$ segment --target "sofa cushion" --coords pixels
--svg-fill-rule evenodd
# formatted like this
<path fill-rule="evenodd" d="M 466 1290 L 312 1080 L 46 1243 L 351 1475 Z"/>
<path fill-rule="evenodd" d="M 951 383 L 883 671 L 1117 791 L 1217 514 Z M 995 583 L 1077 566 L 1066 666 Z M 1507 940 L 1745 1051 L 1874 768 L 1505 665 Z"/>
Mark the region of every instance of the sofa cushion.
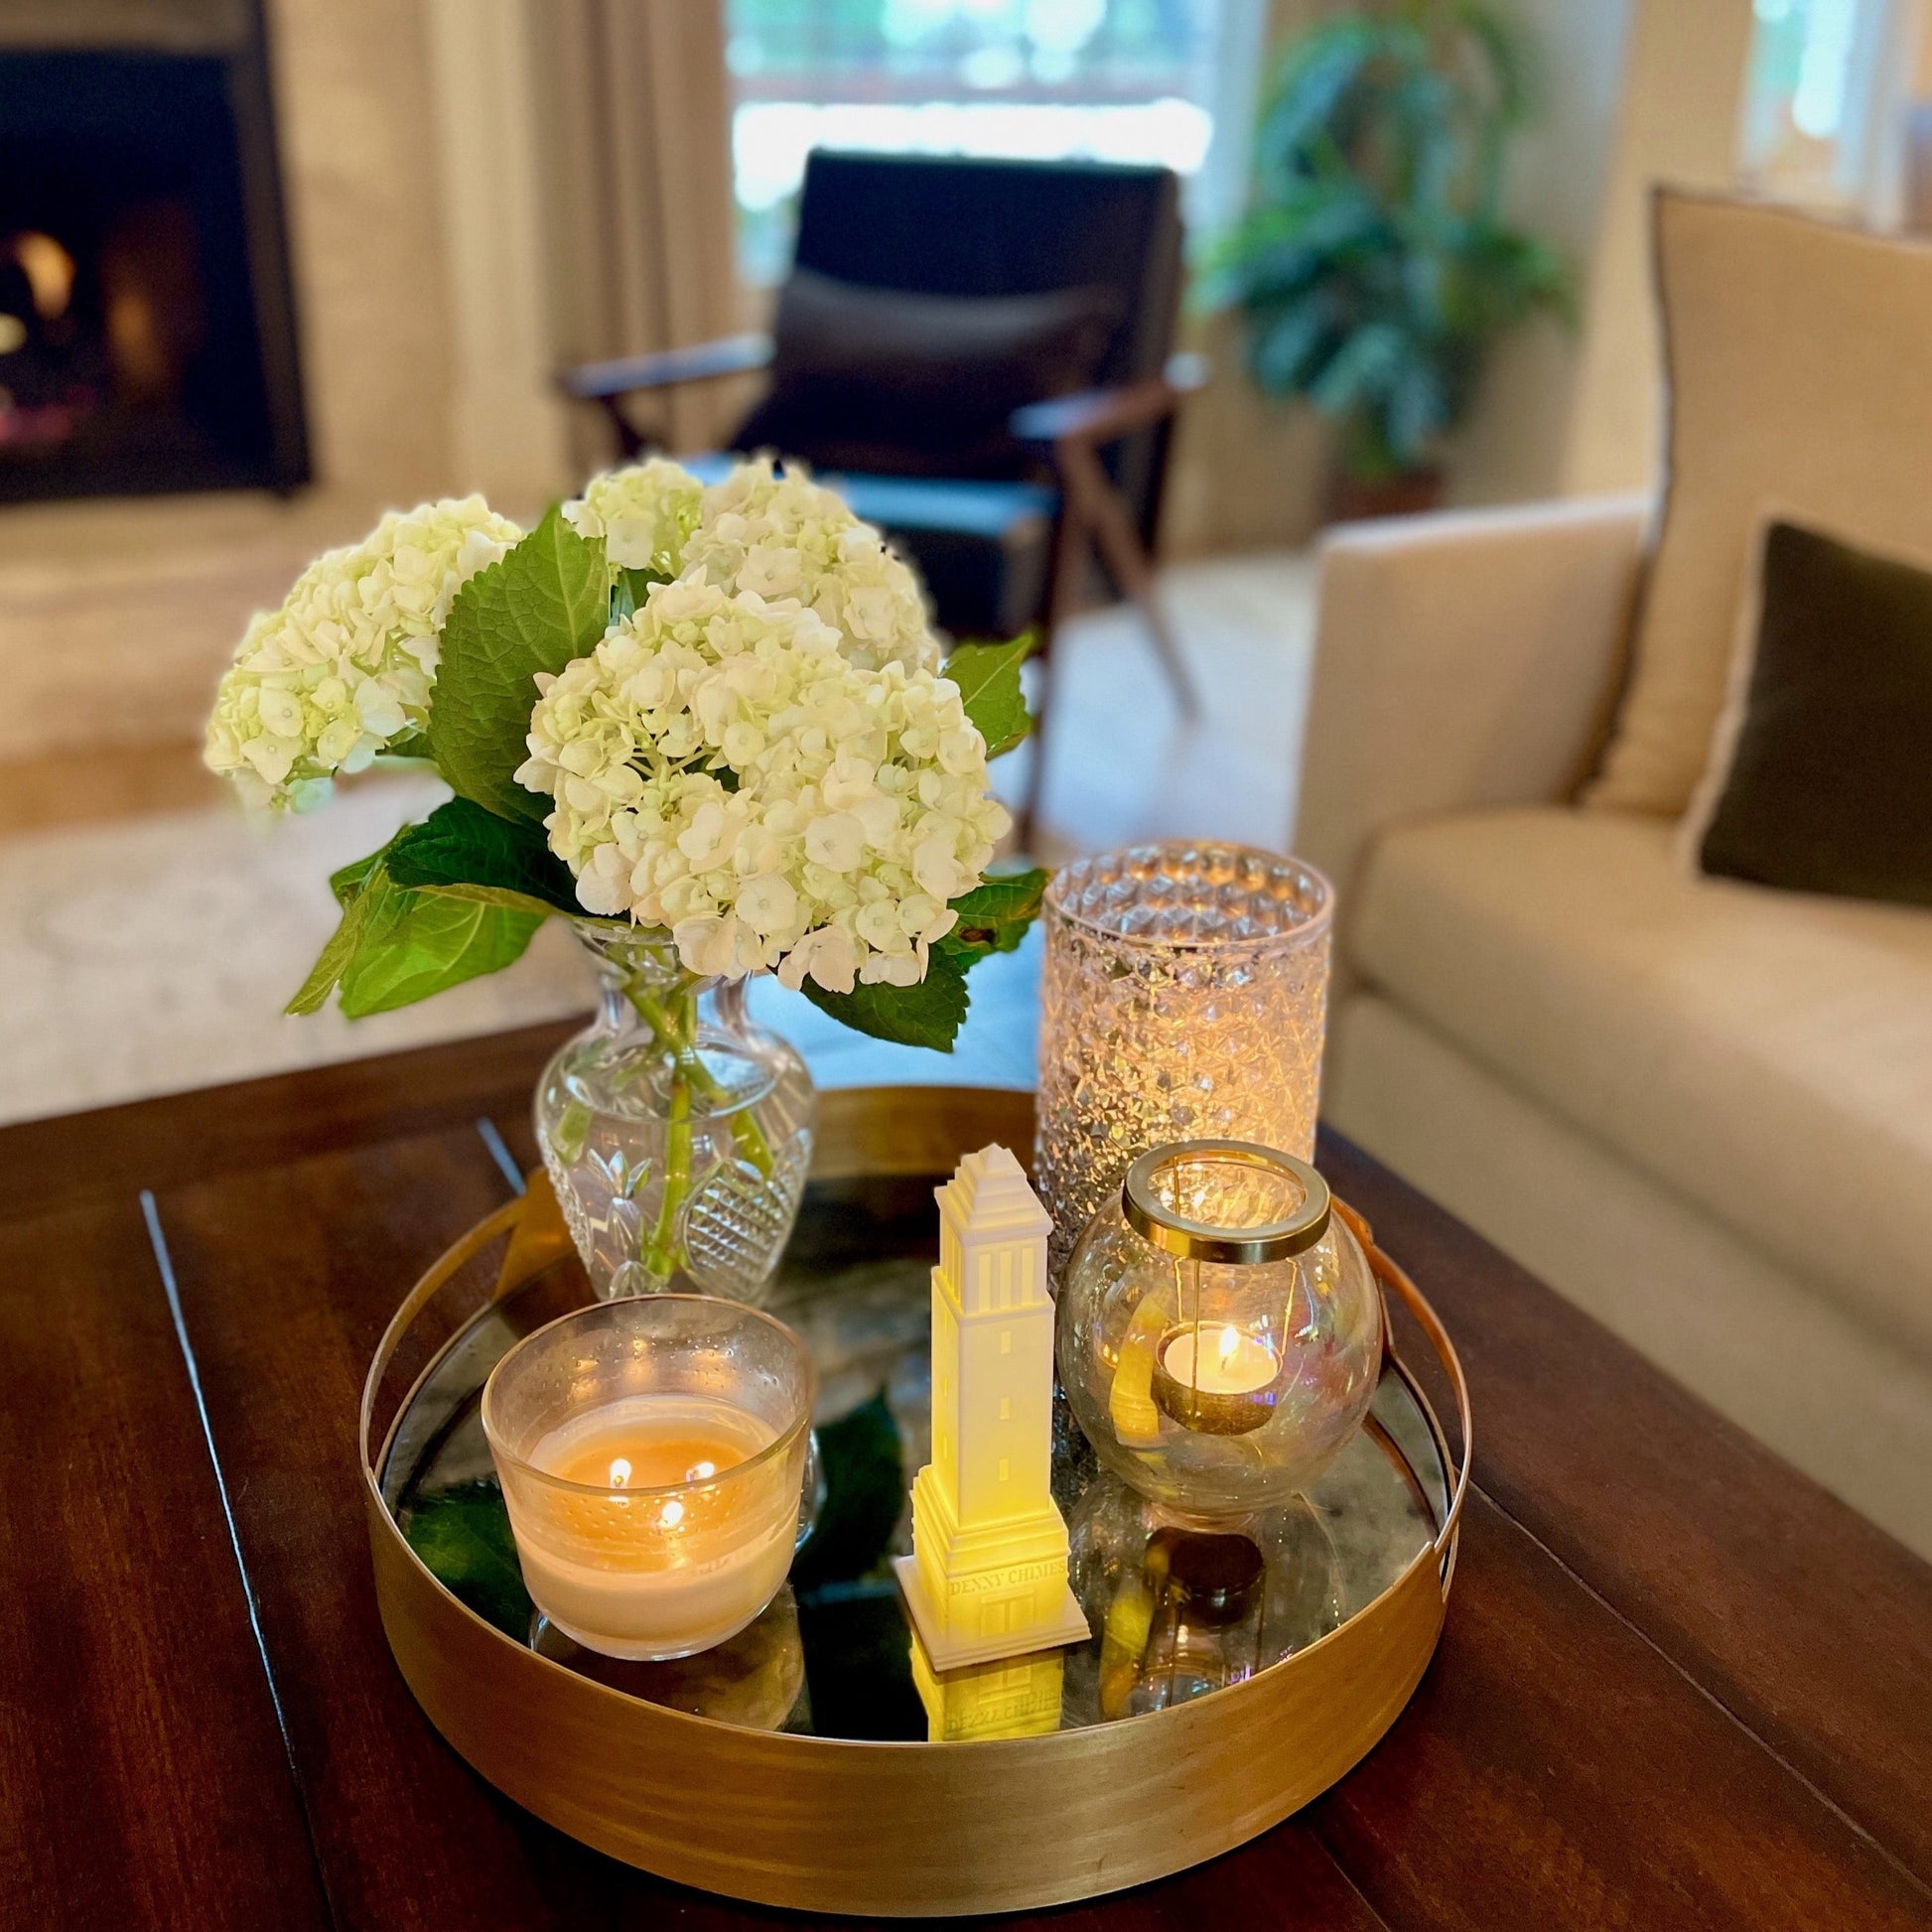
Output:
<path fill-rule="evenodd" d="M 1553 1113 L 1599 1139 L 1800 1273 L 1824 1285 L 1922 1357 L 1932 1360 L 1932 911 L 1802 896 L 1687 873 L 1673 852 L 1674 826 L 1649 818 L 1539 808 L 1449 817 L 1385 833 L 1363 880 L 1345 940 L 1353 966 L 1371 984 Z"/>
<path fill-rule="evenodd" d="M 1715 736 L 1712 759 L 1681 830 L 1680 850 L 1704 872 L 1785 889 L 1932 906 L 1932 569 L 1836 541 L 1823 533 L 1773 518 L 1756 547 L 1756 582 L 1744 601 L 1726 704 Z"/>
<path fill-rule="evenodd" d="M 1656 199 L 1656 251 L 1670 386 L 1668 487 L 1661 535 L 1640 617 L 1630 683 L 1590 803 L 1630 810 L 1680 814 L 1700 776 L 1724 699 L 1747 547 L 1767 503 L 1872 548 L 1932 555 L 1932 491 L 1926 487 L 1926 453 L 1932 449 L 1932 245 L 1873 234 L 1768 206 L 1706 199 L 1668 191 Z"/>

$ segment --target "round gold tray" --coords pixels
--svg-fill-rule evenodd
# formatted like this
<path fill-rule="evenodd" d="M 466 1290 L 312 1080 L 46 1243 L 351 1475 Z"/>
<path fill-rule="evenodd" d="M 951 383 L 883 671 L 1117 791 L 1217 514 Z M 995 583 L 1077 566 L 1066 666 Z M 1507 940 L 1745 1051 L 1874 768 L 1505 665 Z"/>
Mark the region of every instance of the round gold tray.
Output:
<path fill-rule="evenodd" d="M 1459 1462 L 1420 1382 L 1391 1349 L 1364 1436 L 1292 1519 L 1253 1531 L 1275 1567 L 1263 1588 L 1275 1636 L 1224 1682 L 1121 1647 L 1106 1593 L 1123 1534 L 1132 1552 L 1160 1533 L 1144 1504 L 1057 1440 L 1055 1486 L 1074 1524 L 1076 1588 L 1086 1574 L 1095 1641 L 1049 1657 L 1050 1683 L 1030 1664 L 920 1678 L 897 1600 L 878 1575 L 791 1589 L 729 1650 L 685 1666 L 612 1666 L 519 1623 L 507 1537 L 483 1538 L 454 1569 L 429 1525 L 454 1497 L 486 1506 L 491 1493 L 474 1410 L 486 1371 L 523 1332 L 590 1296 L 547 1183 L 537 1174 L 526 1191 L 455 1244 L 408 1294 L 376 1350 L 362 1398 L 361 1449 L 378 1603 L 397 1665 L 433 1724 L 478 1772 L 539 1817 L 598 1850 L 675 1880 L 760 1903 L 828 1912 L 908 1915 L 1019 1910 L 1087 1897 L 1157 1878 L 1221 1854 L 1281 1821 L 1334 1783 L 1377 1742 L 1412 1695 L 1436 1647 L 1453 1571 L 1470 1434 L 1467 1388 L 1435 1312 L 1352 1214 L 1396 1317 L 1427 1339 L 1458 1418 Z M 996 1090 L 916 1088 L 826 1093 L 807 1202 L 771 1304 L 812 1341 L 832 1408 L 875 1392 L 860 1421 L 873 1425 L 896 1404 L 916 1459 L 926 1261 L 937 1234 L 929 1186 L 987 1142 L 1032 1148 L 1033 1096 Z M 829 1508 L 815 1540 L 850 1541 L 852 1513 Z M 927 1741 L 904 1728 L 914 1678 Z"/>

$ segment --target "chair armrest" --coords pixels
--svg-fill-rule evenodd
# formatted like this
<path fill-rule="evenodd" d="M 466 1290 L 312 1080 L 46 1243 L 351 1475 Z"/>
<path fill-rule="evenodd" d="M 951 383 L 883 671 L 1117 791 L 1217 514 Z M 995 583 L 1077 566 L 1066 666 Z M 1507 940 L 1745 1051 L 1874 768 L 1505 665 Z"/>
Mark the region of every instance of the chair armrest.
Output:
<path fill-rule="evenodd" d="M 1153 425 L 1173 413 L 1186 396 L 1206 382 L 1207 368 L 1204 358 L 1193 354 L 1178 354 L 1171 358 L 1162 375 L 1131 384 L 1081 391 L 1023 406 L 1009 418 L 1009 432 L 1022 441 L 1055 444 L 1079 442 L 1092 447 L 1106 444 Z"/>
<path fill-rule="evenodd" d="M 1555 801 L 1580 783 L 1614 700 L 1632 604 L 1646 545 L 1649 499 L 1616 497 L 1390 519 L 1340 527 L 1320 545 L 1313 671 L 1294 848 L 1329 875 L 1345 919 L 1360 865 L 1378 831 L 1399 820 L 1471 808 Z"/>
<path fill-rule="evenodd" d="M 751 333 L 660 352 L 574 366 L 560 372 L 556 381 L 565 394 L 580 400 L 605 401 L 635 392 L 670 388 L 696 381 L 720 378 L 764 368 L 771 361 L 773 345 L 770 336 Z"/>

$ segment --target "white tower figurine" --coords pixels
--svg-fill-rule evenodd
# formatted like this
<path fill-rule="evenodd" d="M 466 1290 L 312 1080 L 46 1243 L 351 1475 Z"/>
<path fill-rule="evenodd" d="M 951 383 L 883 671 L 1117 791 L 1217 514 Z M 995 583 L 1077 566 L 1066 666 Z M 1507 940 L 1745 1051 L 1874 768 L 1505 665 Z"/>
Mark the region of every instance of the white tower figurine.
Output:
<path fill-rule="evenodd" d="M 1049 1488 L 1054 1309 L 1046 1288 L 1047 1217 L 1012 1152 L 996 1145 L 965 1157 L 951 1181 L 935 1190 L 941 1212 L 940 1262 L 932 1274 L 932 1460 L 918 1472 L 912 1488 L 914 1554 L 895 1566 L 925 1650 L 939 1671 L 1086 1640 L 1089 1628 L 1067 1582 L 1068 1535 Z"/>

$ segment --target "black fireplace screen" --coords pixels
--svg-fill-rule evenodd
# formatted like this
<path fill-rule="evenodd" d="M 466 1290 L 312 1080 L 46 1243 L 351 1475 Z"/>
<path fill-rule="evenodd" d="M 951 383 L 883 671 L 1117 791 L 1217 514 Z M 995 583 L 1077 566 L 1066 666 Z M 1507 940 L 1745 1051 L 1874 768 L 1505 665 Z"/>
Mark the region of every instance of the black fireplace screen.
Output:
<path fill-rule="evenodd" d="M 252 59 L 153 54 L 0 53 L 0 499 L 299 484 L 308 474 L 285 243 L 263 65 Z"/>

